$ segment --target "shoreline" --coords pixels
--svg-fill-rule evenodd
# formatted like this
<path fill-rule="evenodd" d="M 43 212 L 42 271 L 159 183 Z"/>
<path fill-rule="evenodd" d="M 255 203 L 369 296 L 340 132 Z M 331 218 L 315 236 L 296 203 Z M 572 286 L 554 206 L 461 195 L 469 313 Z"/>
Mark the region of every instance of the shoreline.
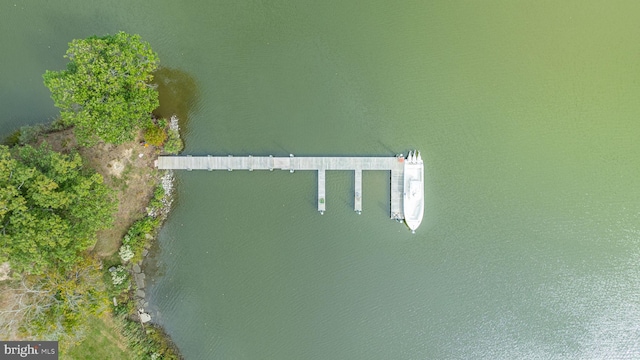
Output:
<path fill-rule="evenodd" d="M 148 258 L 151 248 L 158 244 L 158 235 L 165 223 L 171 210 L 173 199 L 174 179 L 172 171 L 165 171 L 160 180 L 159 186 L 163 187 L 165 195 L 162 200 L 163 205 L 160 209 L 150 208 L 149 215 L 159 220 L 158 224 L 154 228 L 151 236 L 142 251 L 142 259 L 136 263 L 131 264 L 130 273 L 136 288 L 133 297 L 138 309 L 138 313 L 141 318 L 149 319 L 141 322 L 153 324 L 154 326 L 162 328 L 162 326 L 154 321 L 158 316 L 158 310 L 153 310 L 149 308 L 147 279 L 148 269 Z"/>
<path fill-rule="evenodd" d="M 158 311 L 148 311 L 148 300 L 145 265 L 151 246 L 157 243 L 157 237 L 171 210 L 175 186 L 173 172 L 155 168 L 155 161 L 161 153 L 178 153 L 184 147 L 179 133 L 178 117 L 173 115 L 167 125 L 168 140 L 163 146 L 154 146 L 143 142 L 141 133 L 133 142 L 117 146 L 101 143 L 87 147 L 79 146 L 70 128 L 58 128 L 56 122 L 23 127 L 6 138 L 5 142 L 12 147 L 28 145 L 39 146 L 45 143 L 52 150 L 63 154 L 80 153 L 84 166 L 101 175 L 106 185 L 114 191 L 114 199 L 119 204 L 114 216 L 114 225 L 99 231 L 96 243 L 86 251 L 86 255 L 97 256 L 102 265 L 103 281 L 106 288 L 105 299 L 106 307 L 96 315 L 96 321 L 106 324 L 118 335 L 117 347 L 121 348 L 132 359 L 144 358 L 161 359 L 183 359 L 178 348 L 164 328 L 153 320 L 158 318 Z M 95 354 L 77 355 L 78 349 L 94 340 L 88 337 L 75 344 L 62 344 L 63 353 L 77 359 L 89 358 Z M 125 244 L 131 252 L 123 258 Z M 28 141 L 20 141 L 25 133 L 29 134 Z M 165 150 L 171 139 L 172 152 Z M 2 272 L 9 276 L 10 269 Z M 108 335 L 100 333 L 99 338 Z M 4 287 L 9 282 L 1 282 Z M 90 322 L 87 326 L 97 326 Z"/>
<path fill-rule="evenodd" d="M 158 244 L 158 235 L 165 223 L 170 213 L 174 198 L 175 180 L 172 170 L 159 170 L 153 165 L 157 159 L 157 153 L 149 171 L 158 172 L 162 176 L 156 177 L 155 196 L 146 205 L 146 216 L 141 221 L 147 218 L 154 219 L 154 227 L 144 235 L 144 245 L 139 255 L 139 260 L 135 262 L 124 262 L 132 281 L 131 287 L 126 293 L 128 302 L 133 304 L 134 311 L 130 312 L 132 307 L 128 306 L 129 311 L 122 321 L 137 321 L 144 331 L 143 336 L 148 335 L 150 331 L 144 327 L 151 328 L 152 336 L 146 336 L 151 340 L 159 344 L 164 351 L 160 356 L 167 358 L 183 359 L 178 347 L 162 325 L 157 322 L 159 311 L 149 309 L 149 301 L 147 275 L 148 258 L 151 247 Z M 179 120 L 174 114 L 168 123 L 169 131 L 177 135 L 180 142 L 182 141 L 179 135 Z M 117 317 L 116 297 L 113 297 L 113 315 Z M 158 199 L 158 190 L 162 188 L 162 196 Z M 156 353 L 152 353 L 150 358 L 154 358 Z"/>

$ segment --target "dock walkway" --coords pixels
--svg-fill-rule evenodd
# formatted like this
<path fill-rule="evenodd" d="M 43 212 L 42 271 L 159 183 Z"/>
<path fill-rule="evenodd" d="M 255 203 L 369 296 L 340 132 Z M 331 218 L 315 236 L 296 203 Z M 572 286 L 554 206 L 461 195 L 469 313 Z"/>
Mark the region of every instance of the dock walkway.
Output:
<path fill-rule="evenodd" d="M 323 214 L 326 208 L 325 172 L 331 170 L 354 171 L 355 179 L 354 210 L 359 213 L 362 211 L 362 171 L 368 170 L 389 171 L 391 184 L 390 218 L 399 220 L 404 219 L 402 204 L 404 168 L 403 157 L 298 157 L 291 155 L 287 157 L 261 156 L 210 156 L 188 156 L 160 156 L 157 161 L 156 166 L 160 169 L 187 170 L 225 170 L 229 171 L 240 170 L 252 171 L 257 170 L 287 170 L 291 172 L 313 170 L 318 172 L 318 210 Z"/>

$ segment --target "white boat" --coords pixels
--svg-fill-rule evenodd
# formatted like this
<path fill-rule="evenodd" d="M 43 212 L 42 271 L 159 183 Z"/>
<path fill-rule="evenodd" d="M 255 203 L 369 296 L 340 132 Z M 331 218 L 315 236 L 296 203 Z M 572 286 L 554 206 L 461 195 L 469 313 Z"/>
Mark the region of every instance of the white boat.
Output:
<path fill-rule="evenodd" d="M 406 224 L 414 233 L 421 223 L 424 211 L 424 167 L 422 158 L 418 151 L 410 151 L 404 162 L 404 215 Z"/>

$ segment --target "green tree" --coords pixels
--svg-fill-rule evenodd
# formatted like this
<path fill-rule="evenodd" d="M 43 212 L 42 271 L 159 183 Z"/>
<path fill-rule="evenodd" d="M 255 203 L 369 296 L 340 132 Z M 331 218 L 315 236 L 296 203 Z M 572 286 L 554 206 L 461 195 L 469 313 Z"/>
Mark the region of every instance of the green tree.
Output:
<path fill-rule="evenodd" d="M 140 36 L 119 32 L 118 34 L 72 41 L 65 57 L 70 60 L 65 71 L 48 71 L 43 75 L 45 85 L 50 89 L 55 105 L 61 109 L 61 119 L 64 125 L 74 126 L 74 131 L 79 141 L 85 145 L 94 143 L 100 139 L 109 143 L 119 144 L 134 139 L 137 131 L 143 128 L 150 120 L 150 114 L 158 105 L 158 93 L 155 85 L 151 84 L 153 73 L 158 68 L 158 58 L 148 43 L 141 40 Z"/>
<path fill-rule="evenodd" d="M 111 200 L 111 192 L 103 183 L 102 175 L 84 170 L 79 154 L 65 155 L 50 150 L 44 146 L 37 148 L 26 146 L 10 150 L 5 145 L 0 147 L 0 260 L 9 260 L 13 270 L 29 274 L 43 274 L 48 268 L 66 269 L 71 267 L 80 260 L 80 253 L 94 244 L 96 240 L 96 231 L 110 225 L 116 204 Z"/>

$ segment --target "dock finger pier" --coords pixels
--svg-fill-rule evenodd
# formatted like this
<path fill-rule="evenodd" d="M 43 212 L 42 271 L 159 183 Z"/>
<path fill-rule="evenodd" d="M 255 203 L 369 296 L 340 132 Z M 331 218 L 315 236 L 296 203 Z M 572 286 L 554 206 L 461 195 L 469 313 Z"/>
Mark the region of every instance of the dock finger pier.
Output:
<path fill-rule="evenodd" d="M 297 157 L 292 154 L 287 157 L 261 156 L 210 156 L 160 156 L 156 163 L 157 169 L 186 170 L 221 170 L 226 171 L 243 170 L 247 171 L 262 170 L 284 170 L 293 173 L 297 171 L 317 171 L 318 187 L 317 206 L 318 210 L 322 215 L 326 210 L 326 194 L 325 177 L 326 171 L 336 170 L 349 171 L 355 172 L 354 210 L 360 214 L 362 210 L 362 171 L 389 171 L 391 183 L 390 208 L 390 218 L 398 220 L 405 220 L 411 229 L 415 230 L 422 219 L 423 197 L 423 179 L 422 160 L 418 152 L 411 152 L 406 158 L 403 154 L 386 157 Z M 412 209 L 407 209 L 405 205 L 411 205 Z M 405 214 L 409 214 L 410 219 L 406 218 Z M 408 174 L 411 178 L 407 178 L 404 174 Z M 414 218 L 419 213 L 419 219 Z M 411 185 L 413 191 L 408 190 Z"/>

